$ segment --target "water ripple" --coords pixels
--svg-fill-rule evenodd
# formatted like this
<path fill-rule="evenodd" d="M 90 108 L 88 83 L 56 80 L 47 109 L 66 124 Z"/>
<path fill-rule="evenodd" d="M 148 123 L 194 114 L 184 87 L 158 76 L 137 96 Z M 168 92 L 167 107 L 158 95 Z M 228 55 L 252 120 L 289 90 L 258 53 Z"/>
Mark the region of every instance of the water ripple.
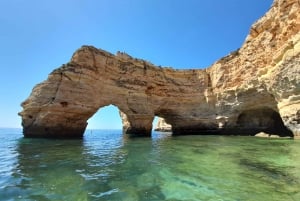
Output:
<path fill-rule="evenodd" d="M 140 200 L 218 200 L 235 201 L 240 200 L 271 201 L 291 201 L 300 200 L 300 162 L 300 141 L 276 139 L 261 139 L 246 137 L 203 136 L 183 136 L 173 137 L 169 134 L 155 133 L 152 138 L 125 138 L 120 131 L 96 131 L 89 133 L 81 140 L 28 139 L 22 137 L 20 131 L 0 130 L 0 162 L 0 200 L 102 200 Z"/>

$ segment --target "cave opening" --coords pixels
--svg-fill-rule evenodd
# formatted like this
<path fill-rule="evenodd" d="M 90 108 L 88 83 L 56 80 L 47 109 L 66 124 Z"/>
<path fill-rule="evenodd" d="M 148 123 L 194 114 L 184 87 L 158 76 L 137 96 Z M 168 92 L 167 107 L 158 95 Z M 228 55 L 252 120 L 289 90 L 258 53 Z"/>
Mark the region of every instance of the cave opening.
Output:
<path fill-rule="evenodd" d="M 281 137 L 285 137 L 287 136 L 292 137 L 293 135 L 291 131 L 287 128 L 285 126 L 281 118 L 280 114 L 276 111 L 270 108 L 265 107 L 263 108 L 259 108 L 248 110 L 243 111 L 238 117 L 237 121 L 237 125 L 240 131 L 243 134 L 255 135 L 259 132 L 265 132 L 269 134 L 273 134 L 278 135 Z"/>
<path fill-rule="evenodd" d="M 164 118 L 160 116 L 156 115 L 154 118 L 152 126 L 152 130 L 154 131 L 167 132 L 171 132 L 172 130 L 172 126 L 166 122 L 165 118 Z"/>
<path fill-rule="evenodd" d="M 118 107 L 113 105 L 108 105 L 110 106 L 107 106 L 99 108 L 97 112 L 93 114 L 93 116 L 89 118 L 87 122 L 88 122 L 87 129 L 88 130 L 104 129 L 107 130 L 111 129 L 114 130 L 122 130 L 122 120 L 120 116 L 119 108 Z"/>

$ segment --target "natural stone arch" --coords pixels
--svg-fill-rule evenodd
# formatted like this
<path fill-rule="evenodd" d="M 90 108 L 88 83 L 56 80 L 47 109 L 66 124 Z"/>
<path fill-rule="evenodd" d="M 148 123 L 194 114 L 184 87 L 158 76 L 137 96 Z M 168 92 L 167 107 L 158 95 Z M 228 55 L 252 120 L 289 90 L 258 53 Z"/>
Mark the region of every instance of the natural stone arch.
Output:
<path fill-rule="evenodd" d="M 118 106 L 125 113 L 128 123 L 124 128 L 126 133 L 149 136 L 152 126 L 152 122 L 155 115 L 165 118 L 166 122 L 172 125 L 173 133 L 185 134 L 190 133 L 200 134 L 206 131 L 218 133 L 231 133 L 238 130 L 243 118 L 239 114 L 248 116 L 246 111 L 258 108 L 270 107 L 279 114 L 284 124 L 293 132 L 294 136 L 300 136 L 300 97 L 299 93 L 300 79 L 299 73 L 300 57 L 300 27 L 294 24 L 300 21 L 300 4 L 296 1 L 275 0 L 271 10 L 251 27 L 250 33 L 241 48 L 222 58 L 206 69 L 190 70 L 175 70 L 171 68 L 162 68 L 154 65 L 147 61 L 134 58 L 124 53 L 113 54 L 90 46 L 84 46 L 74 53 L 70 62 L 53 71 L 46 80 L 35 87 L 27 100 L 22 103 L 23 111 L 19 113 L 22 118 L 23 132 L 25 136 L 34 137 L 82 137 L 87 124 L 87 119 L 95 113 L 100 107 L 111 104 Z M 220 117 L 225 118 L 225 123 L 220 121 Z M 282 16 L 286 19 L 282 21 Z"/>
<path fill-rule="evenodd" d="M 24 109 L 21 113 L 24 135 L 30 137 L 82 137 L 87 125 L 87 120 L 102 107 L 112 104 L 119 108 L 123 112 L 122 119 L 124 133 L 142 136 L 151 136 L 152 123 L 155 116 L 163 117 L 172 127 L 173 134 L 231 133 L 236 127 L 234 119 L 237 114 L 232 111 L 240 111 L 250 107 L 255 103 L 258 107 L 268 105 L 275 107 L 277 103 L 273 95 L 268 92 L 264 87 L 259 86 L 255 88 L 223 91 L 222 96 L 213 91 L 210 81 L 210 74 L 204 70 L 189 70 L 181 71 L 169 69 L 158 68 L 142 60 L 129 59 L 125 60 L 104 51 L 92 47 L 84 46 L 73 55 L 71 62 L 55 70 L 49 75 L 48 79 L 34 88 L 30 96 L 22 105 Z M 224 116 L 229 119 L 225 127 L 220 128 L 216 120 L 218 116 Z"/>
<path fill-rule="evenodd" d="M 153 120 L 151 115 L 145 115 L 145 116 L 133 114 L 125 108 L 121 108 L 123 107 L 114 104 L 110 104 L 108 105 L 100 106 L 86 121 L 92 117 L 93 116 L 100 110 L 108 106 L 112 106 L 116 108 L 118 110 L 120 118 L 122 122 L 122 128 L 124 133 L 129 134 L 135 135 L 138 134 L 144 136 L 150 136 L 151 134 L 152 127 L 152 123 L 151 121 Z"/>

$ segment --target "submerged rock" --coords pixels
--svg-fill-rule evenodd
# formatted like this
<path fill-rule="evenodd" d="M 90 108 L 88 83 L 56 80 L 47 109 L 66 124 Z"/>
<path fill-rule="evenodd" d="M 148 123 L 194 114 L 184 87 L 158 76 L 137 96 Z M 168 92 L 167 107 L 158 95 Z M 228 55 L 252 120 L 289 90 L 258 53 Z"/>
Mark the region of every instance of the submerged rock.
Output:
<path fill-rule="evenodd" d="M 84 46 L 75 52 L 70 62 L 53 71 L 45 81 L 35 86 L 29 98 L 22 103 L 23 111 L 19 113 L 22 118 L 23 134 L 29 137 L 81 137 L 87 125 L 87 120 L 102 107 L 112 104 L 119 108 L 125 133 L 150 136 L 154 116 L 163 117 L 166 123 L 170 125 L 174 134 L 204 133 L 235 134 L 249 134 L 254 135 L 261 131 L 269 132 L 282 136 L 300 136 L 300 3 L 296 0 L 275 0 L 270 10 L 250 28 L 250 32 L 241 48 L 224 57 L 205 70 L 178 70 L 158 67 L 144 60 L 134 58 L 124 53 L 119 52 L 115 55 L 90 46 Z"/>
<path fill-rule="evenodd" d="M 263 137 L 267 138 L 270 137 L 270 134 L 264 133 L 265 132 L 260 132 L 256 134 L 255 137 Z"/>
<path fill-rule="evenodd" d="M 255 133 L 255 137 L 270 138 L 292 138 L 290 136 L 286 136 L 282 137 L 278 135 L 265 133 L 266 132 L 260 132 L 256 134 Z"/>
<path fill-rule="evenodd" d="M 258 133 L 254 136 L 256 137 L 260 137 L 271 138 L 280 138 L 280 136 L 278 135 L 270 134 L 262 132 Z"/>

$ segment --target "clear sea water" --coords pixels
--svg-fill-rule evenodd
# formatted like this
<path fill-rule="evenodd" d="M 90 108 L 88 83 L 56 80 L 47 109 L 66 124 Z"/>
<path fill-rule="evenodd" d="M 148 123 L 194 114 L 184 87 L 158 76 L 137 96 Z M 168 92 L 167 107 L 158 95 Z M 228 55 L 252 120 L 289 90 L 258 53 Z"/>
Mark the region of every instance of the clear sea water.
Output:
<path fill-rule="evenodd" d="M 154 132 L 151 138 L 129 138 L 123 135 L 120 130 L 99 130 L 87 131 L 83 139 L 62 140 L 48 139 L 33 139 L 23 138 L 21 129 L 0 129 L 0 200 L 45 201 L 85 201 L 89 200 L 136 201 L 152 200 L 187 201 L 201 200 L 206 201 L 300 201 L 300 140 L 282 139 L 265 139 L 252 137 L 210 136 L 181 136 L 173 137 L 169 134 Z"/>

